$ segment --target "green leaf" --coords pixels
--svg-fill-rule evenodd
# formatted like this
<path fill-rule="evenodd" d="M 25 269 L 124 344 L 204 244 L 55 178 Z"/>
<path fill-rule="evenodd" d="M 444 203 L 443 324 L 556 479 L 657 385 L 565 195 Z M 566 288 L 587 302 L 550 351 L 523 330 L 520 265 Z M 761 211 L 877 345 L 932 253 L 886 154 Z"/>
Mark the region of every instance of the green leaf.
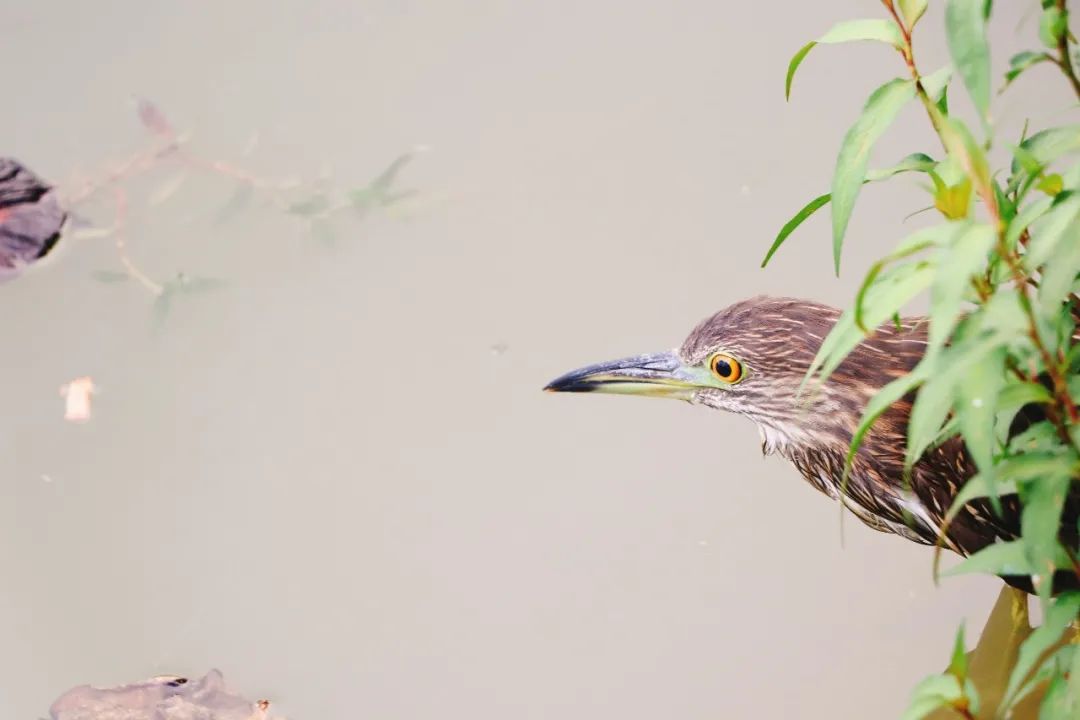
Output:
<path fill-rule="evenodd" d="M 968 129 L 960 120 L 949 117 L 942 117 L 940 123 L 940 134 L 943 142 L 950 156 L 956 159 L 965 172 L 972 180 L 981 194 L 991 187 L 991 175 L 985 154 L 976 142 Z"/>
<path fill-rule="evenodd" d="M 926 289 L 933 277 L 933 265 L 926 261 L 892 267 L 880 275 L 865 294 L 863 319 L 866 326 L 875 328 L 886 321 L 916 295 Z M 816 383 L 823 383 L 847 356 L 865 337 L 856 324 L 853 310 L 844 312 L 824 340 L 803 381 L 800 391 L 816 375 Z"/>
<path fill-rule="evenodd" d="M 829 192 L 810 201 L 790 220 L 784 225 L 770 247 L 760 267 L 764 268 L 787 238 L 811 215 L 830 201 L 831 197 Z M 922 153 L 915 153 L 906 157 L 892 167 L 872 171 L 868 173 L 865 182 L 874 182 L 883 180 L 904 172 L 916 171 L 925 172 L 932 170 L 936 163 L 931 157 Z"/>
<path fill-rule="evenodd" d="M 952 77 L 953 68 L 950 63 L 930 74 L 921 78 L 921 83 L 925 91 L 933 102 L 938 103 L 944 100 L 946 88 Z M 947 110 L 944 111 L 947 115 Z"/>
<path fill-rule="evenodd" d="M 943 572 L 942 576 L 953 576 L 967 574 L 1017 575 L 1027 575 L 1033 571 L 1025 552 L 1023 541 L 1018 540 L 1010 542 L 999 542 L 987 546 L 965 559 L 954 567 Z"/>
<path fill-rule="evenodd" d="M 1064 35 L 1067 30 L 1067 21 L 1065 17 L 1057 6 L 1051 5 L 1043 10 L 1040 20 L 1039 32 L 1040 40 L 1048 47 L 1054 49 L 1058 47 L 1059 39 Z"/>
<path fill-rule="evenodd" d="M 943 239 L 938 268 L 931 294 L 930 323 L 927 352 L 932 353 L 943 347 L 954 329 L 965 293 L 970 289 L 969 279 L 980 272 L 987 263 L 989 253 L 995 240 L 994 229 L 987 224 L 970 224 L 966 223 L 957 227 L 945 226 L 947 234 Z"/>
<path fill-rule="evenodd" d="M 930 172 L 937 164 L 933 158 L 923 153 L 914 153 L 907 156 L 891 167 L 870 171 L 866 177 L 866 182 L 874 182 L 887 179 L 901 173 L 914 171 L 923 172 Z"/>
<path fill-rule="evenodd" d="M 947 226 L 935 226 L 918 232 L 906 239 L 890 254 L 873 265 L 868 272 L 856 296 L 854 307 L 855 323 L 862 332 L 868 335 L 871 331 L 864 318 L 864 304 L 868 292 L 886 266 L 898 260 L 905 259 L 929 248 L 938 246 L 947 242 L 954 228 Z"/>
<path fill-rule="evenodd" d="M 1080 606 L 1080 593 L 1065 593 L 1053 600 L 1048 606 L 1042 625 L 1036 628 L 1021 646 L 1016 662 L 1010 675 L 1009 682 L 1004 695 L 1003 707 L 1012 707 L 1032 685 L 1025 682 L 1041 658 L 1050 647 L 1060 639 L 1066 628 L 1077 616 Z"/>
<path fill-rule="evenodd" d="M 945 707 L 950 707 L 955 702 L 963 697 L 962 687 L 955 677 L 947 674 L 930 676 L 921 681 L 913 691 L 911 700 L 900 720 L 920 720 L 936 710 Z"/>
<path fill-rule="evenodd" d="M 972 194 L 972 184 L 970 178 L 965 177 L 961 182 L 954 185 L 943 187 L 936 191 L 934 195 L 934 207 L 946 218 L 952 220 L 959 220 L 967 217 L 970 209 Z"/>
<path fill-rule="evenodd" d="M 830 201 L 831 193 L 826 193 L 812 200 L 806 205 L 790 220 L 784 225 L 770 247 L 761 264 L 763 269 L 787 238 L 811 215 Z"/>
<path fill-rule="evenodd" d="M 1010 68 L 1005 75 L 1005 83 L 1000 92 L 1002 92 L 1027 69 L 1037 64 L 1052 60 L 1048 54 L 1041 52 L 1024 51 L 1013 56 L 1009 62 Z"/>
<path fill-rule="evenodd" d="M 1027 151 L 1040 167 L 1045 166 L 1061 157 L 1080 150 L 1080 125 L 1071 125 L 1046 129 L 1035 134 L 1023 141 L 1020 147 Z M 1019 158 L 1014 158 L 1011 171 L 1016 174 L 1020 168 L 1020 162 Z"/>
<path fill-rule="evenodd" d="M 1011 438 L 1008 444 L 1009 452 L 1014 453 L 1034 453 L 1057 452 L 1062 446 L 1055 426 L 1047 421 L 1041 421 L 1029 427 L 1019 434 Z"/>
<path fill-rule="evenodd" d="M 983 0 L 948 0 L 946 7 L 946 35 L 951 56 L 981 118 L 987 123 L 991 93 L 990 56 L 986 33 L 986 20 Z"/>
<path fill-rule="evenodd" d="M 939 371 L 927 380 L 917 397 L 910 414 L 905 461 L 905 470 L 910 469 L 936 438 L 941 427 L 957 399 L 957 387 L 964 374 L 971 371 L 972 366 L 984 360 L 987 354 L 993 353 L 1009 339 L 1005 333 L 995 332 L 990 335 L 958 340 L 940 353 Z"/>
<path fill-rule="evenodd" d="M 907 29 L 911 31 L 927 9 L 928 0 L 898 0 L 899 8 Z"/>
<path fill-rule="evenodd" d="M 948 667 L 946 672 L 954 676 L 961 685 L 966 681 L 968 672 L 967 657 L 964 636 L 964 624 L 960 623 L 955 639 L 953 653 Z"/>
<path fill-rule="evenodd" d="M 1071 480 L 1069 475 L 1058 472 L 1041 477 L 1030 485 L 1022 495 L 1024 501 L 1021 517 L 1022 540 L 1030 565 L 1041 580 L 1036 587 L 1041 598 L 1048 599 L 1052 591 L 1052 581 L 1056 563 L 1061 513 L 1063 505 Z"/>
<path fill-rule="evenodd" d="M 1017 488 L 1014 481 L 1004 481 L 999 478 L 977 474 L 968 480 L 961 488 L 945 516 L 944 525 L 950 525 L 956 516 L 967 504 L 976 499 L 1000 497 L 1006 495 L 1015 494 Z"/>
<path fill-rule="evenodd" d="M 932 371 L 935 358 L 929 358 L 924 356 L 923 360 L 910 372 L 890 382 L 874 394 L 865 406 L 860 422 L 853 434 L 846 459 L 842 487 L 842 494 L 846 494 L 846 485 L 851 465 L 866 434 L 880 416 L 897 402 L 925 381 Z"/>
<path fill-rule="evenodd" d="M 832 187 L 833 250 L 835 270 L 839 274 L 840 258 L 844 235 L 858 195 L 866 176 L 869 155 L 875 143 L 893 121 L 899 112 L 915 95 L 914 81 L 897 79 L 883 85 L 873 92 L 864 108 L 861 116 L 847 133 L 843 141 L 834 172 Z"/>
<path fill-rule="evenodd" d="M 1053 672 L 1046 690 L 1040 702 L 1039 720 L 1075 720 L 1077 714 L 1073 711 L 1074 705 L 1068 682 L 1062 672 Z M 1075 658 L 1075 652 L 1071 658 Z"/>
<path fill-rule="evenodd" d="M 785 81 L 785 99 L 789 99 L 792 84 L 795 73 L 802 62 L 813 47 L 818 44 L 836 44 L 859 41 L 876 41 L 889 44 L 898 49 L 903 47 L 903 37 L 893 21 L 877 19 L 860 19 L 838 23 L 822 36 L 804 46 L 794 55 L 789 63 Z"/>
<path fill-rule="evenodd" d="M 1080 270 L 1080 222 L 1073 222 L 1065 227 L 1050 261 L 1044 266 L 1037 294 L 1038 304 L 1044 318 L 1053 318 L 1063 303 L 1067 301 L 1074 281 Z"/>
<path fill-rule="evenodd" d="M 1069 671 L 1068 690 L 1072 700 L 1073 709 L 1080 709 L 1080 652 L 1074 652 L 1071 661 Z"/>
<path fill-rule="evenodd" d="M 811 41 L 802 47 L 790 60 L 785 79 L 785 100 L 789 100 L 790 96 L 791 88 L 795 73 L 805 57 L 813 48 L 817 43 L 817 41 Z"/>
<path fill-rule="evenodd" d="M 1010 248 L 1016 247 L 1022 234 L 1033 222 L 1037 220 L 1051 208 L 1051 198 L 1040 198 L 1024 207 L 1008 224 L 1005 237 L 1006 245 Z"/>
<path fill-rule="evenodd" d="M 1058 195 L 1044 214 L 1031 224 L 1031 239 L 1028 243 L 1023 259 L 1024 267 L 1031 271 L 1036 270 L 1056 256 L 1059 247 L 1065 239 L 1075 235 L 1077 225 L 1080 220 L 1080 194 Z"/>
<path fill-rule="evenodd" d="M 937 109 L 942 115 L 946 116 L 949 114 L 948 91 L 948 85 L 945 85 L 942 89 L 940 98 L 935 105 Z"/>
<path fill-rule="evenodd" d="M 1056 196 L 1062 192 L 1064 188 L 1063 177 L 1059 174 L 1053 173 L 1043 177 L 1036 186 L 1039 190 L 1052 197 Z"/>
<path fill-rule="evenodd" d="M 112 284 L 124 282 L 130 279 L 130 275 L 126 272 L 122 272 L 106 270 L 97 270 L 92 273 L 92 277 L 96 280 L 103 283 Z"/>
<path fill-rule="evenodd" d="M 994 462 L 995 440 L 994 427 L 998 397 L 1004 384 L 1005 347 L 990 352 L 969 367 L 957 387 L 957 408 L 961 433 L 968 449 L 980 473 L 991 475 L 995 472 Z"/>

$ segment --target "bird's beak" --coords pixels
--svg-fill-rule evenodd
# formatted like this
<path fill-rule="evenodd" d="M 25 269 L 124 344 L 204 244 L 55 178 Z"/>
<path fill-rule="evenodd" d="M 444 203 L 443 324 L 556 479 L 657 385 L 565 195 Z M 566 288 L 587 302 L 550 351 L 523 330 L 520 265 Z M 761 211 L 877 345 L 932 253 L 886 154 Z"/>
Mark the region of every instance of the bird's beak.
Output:
<path fill-rule="evenodd" d="M 543 390 L 550 392 L 596 392 L 670 398 L 690 401 L 697 390 L 703 388 L 699 369 L 684 365 L 674 352 L 661 353 L 636 356 L 589 366 L 567 373 L 549 383 Z"/>

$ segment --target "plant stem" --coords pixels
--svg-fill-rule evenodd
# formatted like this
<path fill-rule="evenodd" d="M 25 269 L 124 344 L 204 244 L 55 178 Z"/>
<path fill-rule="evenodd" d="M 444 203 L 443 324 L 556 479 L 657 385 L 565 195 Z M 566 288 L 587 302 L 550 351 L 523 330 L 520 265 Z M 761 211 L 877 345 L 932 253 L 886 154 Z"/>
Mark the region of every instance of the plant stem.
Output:
<path fill-rule="evenodd" d="M 156 296 L 160 296 L 164 291 L 164 287 L 152 279 L 133 262 L 126 251 L 125 228 L 127 209 L 127 199 L 126 192 L 122 187 L 118 187 L 115 192 L 116 206 L 115 228 L 116 232 L 115 246 L 121 263 L 128 274 L 142 285 L 150 292 Z"/>
<path fill-rule="evenodd" d="M 1077 97 L 1080 98 L 1080 82 L 1073 67 L 1072 61 L 1069 54 L 1068 41 L 1068 13 L 1066 0 L 1056 0 L 1056 4 L 1058 9 L 1061 14 L 1065 30 L 1058 39 L 1057 47 L 1059 56 L 1056 63 L 1070 82 Z"/>

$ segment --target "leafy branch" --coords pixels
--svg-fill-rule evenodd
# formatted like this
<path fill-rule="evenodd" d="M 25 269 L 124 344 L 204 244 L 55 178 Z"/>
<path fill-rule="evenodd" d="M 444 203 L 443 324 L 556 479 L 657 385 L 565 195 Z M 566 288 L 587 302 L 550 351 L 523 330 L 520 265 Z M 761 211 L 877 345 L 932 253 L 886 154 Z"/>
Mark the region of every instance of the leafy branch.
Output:
<path fill-rule="evenodd" d="M 913 370 L 889 383 L 871 398 L 851 438 L 840 492 L 846 496 L 848 476 L 865 438 L 879 418 L 903 398 L 915 395 L 908 419 L 903 483 L 910 492 L 912 471 L 936 446 L 958 437 L 978 472 L 953 493 L 942 513 L 934 559 L 935 579 L 942 547 L 958 551 L 965 559 L 945 574 L 980 573 L 1028 577 L 1043 606 L 1045 623 L 1022 641 L 1004 688 L 977 686 L 967 674 L 962 628 L 948 672 L 928 677 L 915 691 L 906 717 L 915 720 L 946 707 L 953 717 L 1014 716 L 1033 696 L 1041 702 L 1040 718 L 1080 718 L 1080 645 L 1069 641 L 1070 629 L 1080 618 L 1080 594 L 1061 586 L 1065 577 L 1080 585 L 1075 513 L 1080 467 L 1080 331 L 1080 163 L 1056 172 L 1050 167 L 1080 149 L 1080 124 L 1042 130 L 1010 146 L 1012 161 L 1001 184 L 986 154 L 994 139 L 988 25 L 992 4 L 987 0 L 945 0 L 945 34 L 952 63 L 924 77 L 917 66 L 913 35 L 929 0 L 881 0 L 887 17 L 841 22 L 793 55 L 784 83 L 789 99 L 795 73 L 816 45 L 868 41 L 890 46 L 900 54 L 907 73 L 876 88 L 840 144 L 830 192 L 814 198 L 783 226 L 763 260 L 763 268 L 806 218 L 827 205 L 831 208 L 833 262 L 837 273 L 848 224 L 863 184 L 891 179 L 900 172 L 866 170 L 873 146 L 911 100 L 918 98 L 945 152 L 940 161 L 918 153 L 902 162 L 903 170 L 925 174 L 933 184 L 927 187 L 944 222 L 914 233 L 868 270 L 851 307 L 825 337 L 803 383 L 822 384 L 863 340 L 891 319 L 901 331 L 900 311 L 918 295 L 930 292 L 926 352 Z M 1046 51 L 1014 54 L 1002 90 L 1035 65 L 1049 61 L 1061 70 L 1080 99 L 1066 0 L 1043 0 L 1039 34 Z M 962 547 L 949 532 L 960 518 L 987 528 L 1004 527 L 1005 498 L 1018 518 L 1018 531 L 986 546 Z M 953 74 L 960 79 L 974 107 L 981 140 L 949 109 L 947 97 Z"/>

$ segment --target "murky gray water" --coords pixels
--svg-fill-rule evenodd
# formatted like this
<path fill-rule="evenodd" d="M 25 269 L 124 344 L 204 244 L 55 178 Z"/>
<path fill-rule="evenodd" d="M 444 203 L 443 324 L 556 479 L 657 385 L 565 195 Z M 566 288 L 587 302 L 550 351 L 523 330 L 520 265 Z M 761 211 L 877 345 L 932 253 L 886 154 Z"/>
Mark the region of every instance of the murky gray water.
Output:
<path fill-rule="evenodd" d="M 234 186 L 214 176 L 192 177 L 162 204 L 148 204 L 175 177 L 166 167 L 131 186 L 127 251 L 153 279 L 181 272 L 226 280 L 225 288 L 180 298 L 154 332 L 151 295 L 134 283 L 100 284 L 90 273 L 120 270 L 112 238 L 71 241 L 48 266 L 0 288 L 4 359 L 0 383 L 0 717 L 33 720 L 67 688 L 221 669 L 237 691 L 294 718 L 819 718 L 896 716 L 915 681 L 944 664 L 959 619 L 980 625 L 995 598 L 995 582 L 953 579 L 934 589 L 928 550 L 869 531 L 848 518 L 842 547 L 836 509 L 778 459 L 762 460 L 751 423 L 675 403 L 541 394 L 545 381 L 584 362 L 673 347 L 702 316 L 746 295 L 770 291 L 846 304 L 868 263 L 900 237 L 899 219 L 925 201 L 909 180 L 866 192 L 852 225 L 842 280 L 831 279 L 826 214 L 807 225 L 766 272 L 757 268 L 772 236 L 792 212 L 827 186 L 838 141 L 871 89 L 904 68 L 882 47 L 820 48 L 802 68 L 791 105 L 783 104 L 782 78 L 790 53 L 836 20 L 879 13 L 879 4 L 844 0 L 769 8 L 750 2 L 470 2 L 150 3 L 6 2 L 0 9 L 0 65 L 5 68 L 0 148 L 56 183 L 95 173 L 148 145 L 128 99 L 134 93 L 154 100 L 199 153 L 269 176 L 330 177 L 339 189 L 363 186 L 404 149 L 430 145 L 400 176 L 422 193 L 397 215 L 340 222 L 333 246 L 313 238 L 299 218 L 256 207 L 220 225 L 212 217 Z M 914 107 L 880 145 L 877 165 L 935 145 Z M 99 385 L 88 424 L 67 423 L 58 387 L 84 375 Z M 924 21 L 924 68 L 944 61 L 939 6 Z M 999 2 L 997 60 L 1013 49 L 1019 12 Z M 107 193 L 86 215 L 106 225 L 113 211 Z M 1031 77 L 1055 83 L 1050 68 Z"/>

